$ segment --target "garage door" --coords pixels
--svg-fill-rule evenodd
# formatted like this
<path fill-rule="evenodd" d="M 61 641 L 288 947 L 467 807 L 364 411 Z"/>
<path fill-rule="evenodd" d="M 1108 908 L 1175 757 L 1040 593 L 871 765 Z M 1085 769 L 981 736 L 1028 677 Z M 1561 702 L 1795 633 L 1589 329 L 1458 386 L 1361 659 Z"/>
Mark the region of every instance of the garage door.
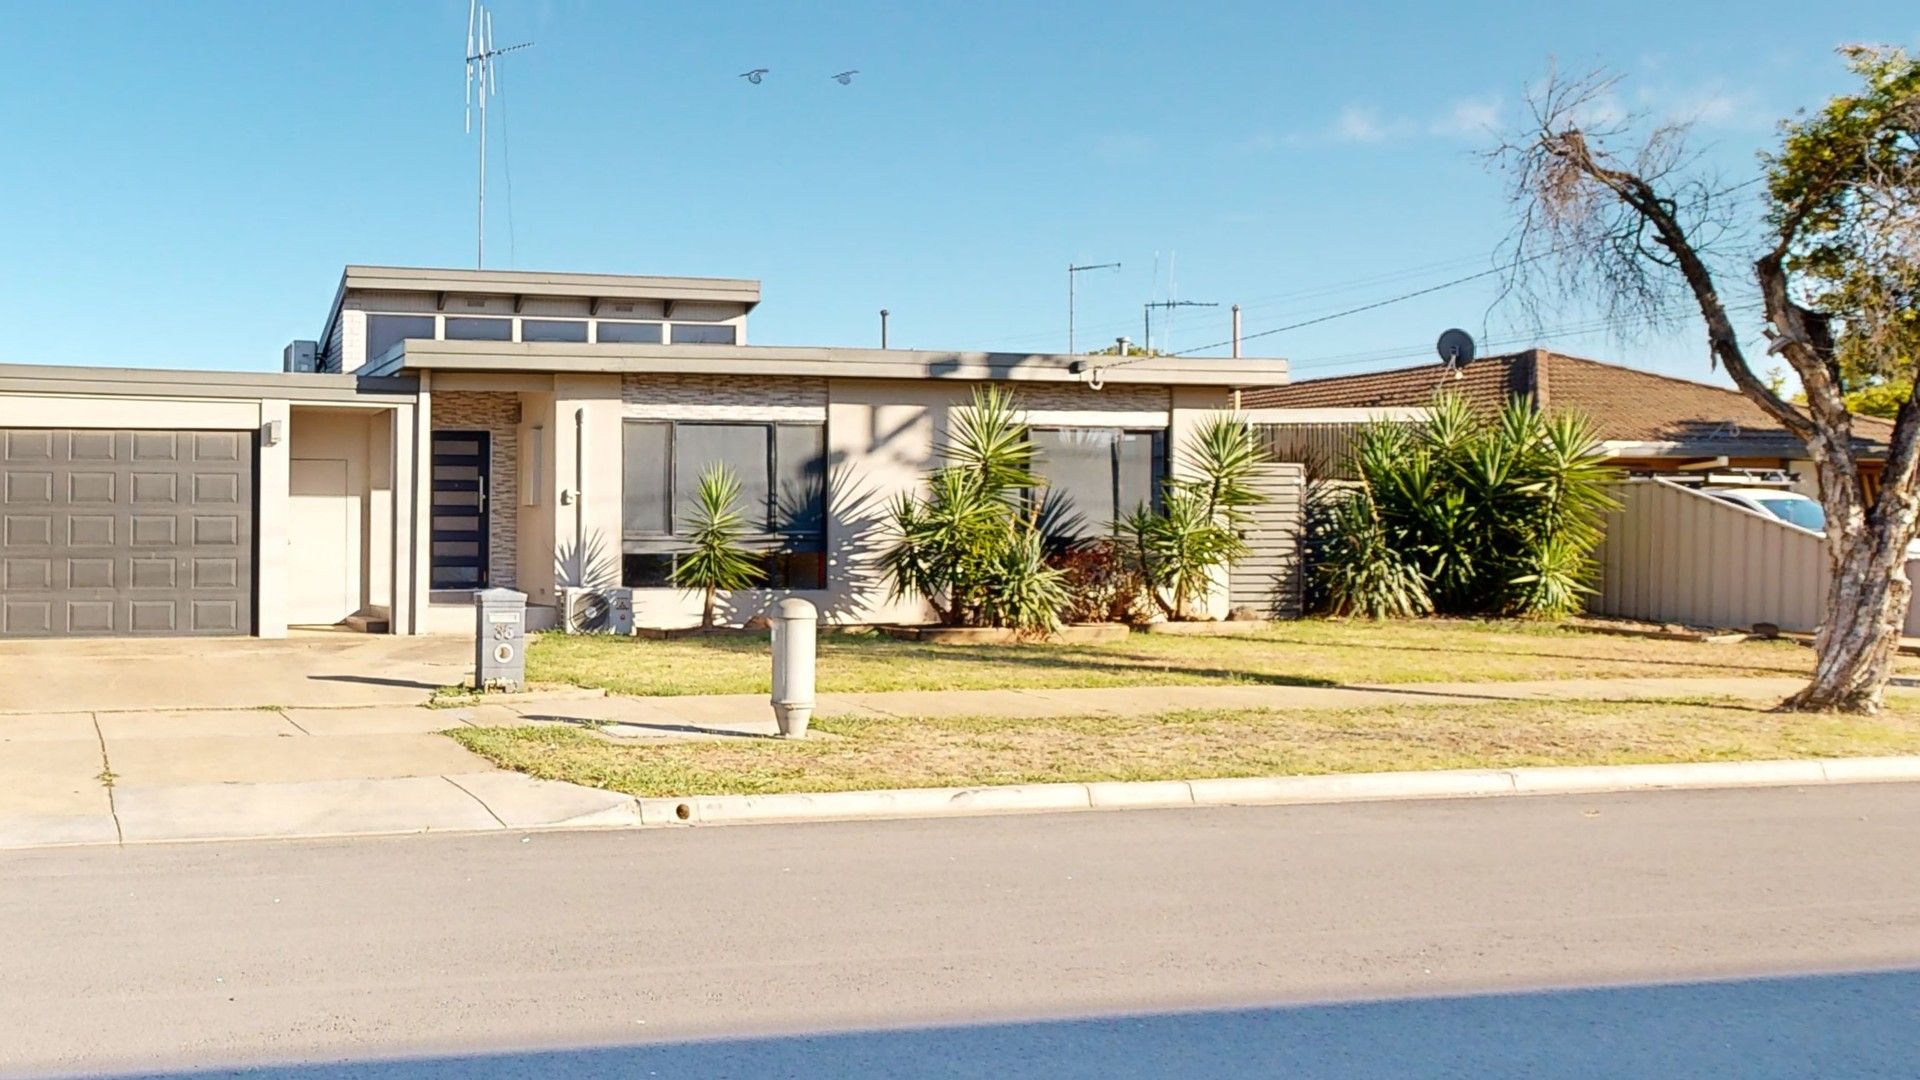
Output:
<path fill-rule="evenodd" d="M 254 438 L 251 432 L 140 431 L 4 429 L 0 431 L 0 637 L 250 634 L 253 623 Z"/>

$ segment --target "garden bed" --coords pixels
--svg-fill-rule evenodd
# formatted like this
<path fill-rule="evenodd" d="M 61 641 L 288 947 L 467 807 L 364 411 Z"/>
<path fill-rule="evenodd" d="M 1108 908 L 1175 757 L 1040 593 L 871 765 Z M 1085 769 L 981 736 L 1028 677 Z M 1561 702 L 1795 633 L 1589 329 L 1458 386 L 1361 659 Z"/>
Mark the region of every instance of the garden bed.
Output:
<path fill-rule="evenodd" d="M 1228 620 L 1224 621 L 1165 621 L 1139 624 L 1133 627 L 1136 632 L 1163 635 L 1196 636 L 1233 636 L 1264 631 L 1274 624 L 1267 620 Z"/>

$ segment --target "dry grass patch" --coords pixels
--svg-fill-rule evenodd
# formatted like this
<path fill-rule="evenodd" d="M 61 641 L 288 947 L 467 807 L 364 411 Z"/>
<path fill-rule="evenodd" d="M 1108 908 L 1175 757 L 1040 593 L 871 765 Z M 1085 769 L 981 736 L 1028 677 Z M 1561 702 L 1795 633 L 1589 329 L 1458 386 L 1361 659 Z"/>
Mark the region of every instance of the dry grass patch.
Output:
<path fill-rule="evenodd" d="M 1593 634 L 1546 624 L 1506 621 L 1442 620 L 1382 624 L 1310 619 L 1227 637 L 1136 635 L 1122 642 L 1082 645 L 959 646 L 897 641 L 872 634 L 828 635 L 819 642 L 819 689 L 826 692 L 1231 684 L 1314 685 L 1456 681 L 1504 681 L 1590 677 L 1803 675 L 1811 669 L 1812 651 L 1786 641 L 1725 644 L 1661 641 Z M 768 648 L 764 637 L 723 636 L 658 640 L 548 634 L 537 637 L 530 650 L 528 676 L 534 682 L 571 684 L 639 696 L 768 692 Z"/>
<path fill-rule="evenodd" d="M 1747 704 L 1703 702 L 1538 702 L 1293 711 L 1188 711 L 1143 718 L 817 720 L 814 737 L 800 742 L 753 738 L 703 742 L 616 743 L 586 730 L 553 726 L 460 730 L 449 733 L 464 745 L 505 768 L 642 796 L 734 794 L 1109 780 L 1139 780 L 1466 768 L 1865 756 L 1920 753 L 1920 697 L 1910 697 L 1876 718 L 1775 714 Z"/>

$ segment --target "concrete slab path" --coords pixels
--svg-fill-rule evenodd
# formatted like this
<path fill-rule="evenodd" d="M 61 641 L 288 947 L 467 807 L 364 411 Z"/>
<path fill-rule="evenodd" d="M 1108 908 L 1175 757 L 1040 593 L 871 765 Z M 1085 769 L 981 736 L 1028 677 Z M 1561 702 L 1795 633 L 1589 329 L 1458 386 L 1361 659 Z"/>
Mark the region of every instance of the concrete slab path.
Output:
<path fill-rule="evenodd" d="M 630 797 L 500 771 L 438 733 L 466 723 L 526 723 L 519 714 L 491 704 L 467 709 L 433 710 L 410 705 L 339 709 L 193 709 L 0 715 L 0 848 L 71 844 L 312 836 L 638 824 L 638 811 Z"/>
<path fill-rule="evenodd" d="M 437 687 L 462 683 L 471 670 L 471 639 L 463 636 L 404 637 L 323 632 L 297 633 L 285 640 L 209 639 L 185 645 L 178 639 L 83 639 L 0 642 L 0 670 L 11 675 L 0 688 L 0 715 L 122 710 L 344 706 L 425 703 Z"/>
<path fill-rule="evenodd" d="M 391 703 L 353 707 L 101 709 L 0 713 L 0 848 L 64 844 L 638 824 L 640 811 L 626 796 L 503 772 L 438 733 L 460 725 L 584 724 L 611 738 L 636 740 L 765 737 L 776 732 L 764 695 L 624 698 L 563 693 L 499 698 L 452 710 Z M 1798 685 L 1791 679 L 1684 679 L 1680 678 L 1342 687 L 1226 686 L 822 694 L 819 715 L 878 718 L 958 716 L 1148 715 L 1185 708 L 1312 709 L 1417 704 L 1469 704 L 1505 700 L 1624 700 L 1654 698 L 1777 699 Z M 282 676 L 308 678 L 314 666 L 282 664 Z"/>

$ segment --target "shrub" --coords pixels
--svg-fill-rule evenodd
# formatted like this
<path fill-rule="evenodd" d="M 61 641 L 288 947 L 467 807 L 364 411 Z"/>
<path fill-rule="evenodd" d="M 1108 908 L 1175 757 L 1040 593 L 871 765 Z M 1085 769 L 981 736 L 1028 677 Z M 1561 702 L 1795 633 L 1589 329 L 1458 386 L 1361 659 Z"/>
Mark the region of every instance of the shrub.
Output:
<path fill-rule="evenodd" d="M 1066 598 L 1061 572 L 1048 564 L 1035 501 L 1026 494 L 1041 483 L 1032 470 L 1036 452 L 1014 397 L 995 384 L 975 391 L 970 409 L 955 414 L 948 443 L 941 449 L 946 463 L 929 474 L 926 494 L 902 493 L 893 500 L 890 513 L 893 541 L 881 560 L 894 598 L 921 595 L 946 625 L 1007 627 L 1038 634 L 1058 628 Z"/>
<path fill-rule="evenodd" d="M 1614 504 L 1606 489 L 1619 473 L 1607 464 L 1589 423 L 1577 414 L 1543 415 L 1528 398 L 1511 401 L 1494 417 L 1478 416 L 1459 394 L 1442 394 L 1417 424 L 1377 423 L 1362 430 L 1352 444 L 1351 463 L 1358 485 L 1332 507 L 1317 576 L 1332 611 L 1380 617 L 1426 613 L 1561 617 L 1577 612 L 1592 589 L 1592 551 L 1601 539 L 1604 514 Z"/>
<path fill-rule="evenodd" d="M 1062 574 L 1062 585 L 1067 597 L 1062 616 L 1066 622 L 1140 622 L 1148 615 L 1144 586 L 1119 540 L 1112 536 L 1072 544 L 1049 560 Z"/>
<path fill-rule="evenodd" d="M 1117 522 L 1117 530 L 1129 540 L 1129 555 L 1152 601 L 1170 621 L 1192 618 L 1191 599 L 1208 595 L 1216 575 L 1247 550 L 1240 533 L 1249 522 L 1249 510 L 1263 500 L 1251 481 L 1265 457 L 1249 425 L 1240 416 L 1216 415 L 1205 421 L 1179 450 L 1180 477 L 1165 482 L 1160 508 L 1138 507 Z"/>
<path fill-rule="evenodd" d="M 703 591 L 702 629 L 710 629 L 714 622 L 717 591 L 747 588 L 760 580 L 760 566 L 740 542 L 746 527 L 737 506 L 741 488 L 731 469 L 723 464 L 707 468 L 700 476 L 689 524 L 689 549 L 676 560 L 669 579 L 680 588 Z"/>

